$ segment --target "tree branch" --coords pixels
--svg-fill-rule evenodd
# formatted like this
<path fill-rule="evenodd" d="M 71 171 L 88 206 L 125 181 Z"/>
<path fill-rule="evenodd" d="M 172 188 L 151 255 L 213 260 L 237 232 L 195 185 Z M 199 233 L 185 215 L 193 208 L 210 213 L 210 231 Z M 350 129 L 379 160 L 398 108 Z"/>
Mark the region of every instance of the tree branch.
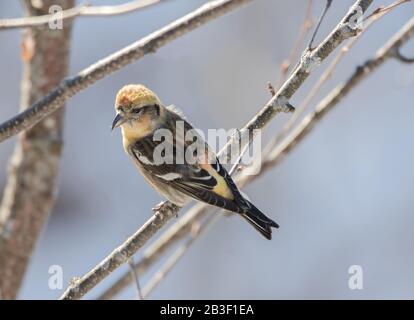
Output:
<path fill-rule="evenodd" d="M 243 142 L 242 136 L 247 133 L 250 141 L 253 137 L 252 132 L 256 129 L 260 129 L 270 122 L 277 113 L 284 112 L 289 112 L 294 110 L 290 105 L 288 99 L 296 92 L 312 71 L 316 67 L 337 47 L 345 40 L 357 34 L 359 30 L 353 26 L 352 21 L 358 12 L 364 13 L 373 0 L 358 0 L 326 39 L 311 52 L 307 51 L 303 55 L 299 65 L 276 94 L 260 111 L 241 131 L 241 135 L 232 139 L 221 151 L 218 156 L 227 156 L 232 155 L 230 151 L 235 143 L 240 144 Z M 135 234 L 109 255 L 91 271 L 70 285 L 61 297 L 61 299 L 76 299 L 80 298 L 106 277 L 111 272 L 124 262 L 133 254 L 171 218 L 177 214 L 179 207 L 170 207 L 172 210 L 168 211 L 168 207 L 163 213 L 158 221 L 157 225 L 153 225 L 153 221 L 157 216 L 150 218 Z M 139 246 L 135 245 L 137 243 L 141 244 Z M 238 149 L 242 150 L 244 146 Z"/>
<path fill-rule="evenodd" d="M 58 14 L 55 13 L 29 17 L 4 19 L 0 20 L 0 30 L 20 28 L 36 27 L 46 25 L 51 21 L 58 19 L 64 20 L 71 19 L 82 16 L 108 16 L 125 14 L 151 6 L 160 2 L 162 0 L 135 0 L 124 4 L 109 6 L 89 6 L 89 4 L 84 4 L 64 10 Z M 51 5 L 56 5 L 56 3 L 51 3 Z"/>
<path fill-rule="evenodd" d="M 54 204 L 57 186 L 56 182 L 62 146 L 63 114 L 63 108 L 19 137 L 15 150 L 10 162 L 9 174 L 0 208 L 0 292 L 4 299 L 15 299 L 19 290 L 35 244 L 45 222 Z M 23 110 L 45 94 L 62 80 L 68 71 L 71 25 L 66 23 L 62 30 L 42 30 L 38 28 L 27 30 L 24 34 L 22 43 L 23 75 L 21 90 L 21 106 Z M 27 0 L 23 2 L 29 15 L 41 14 L 48 11 L 48 6 L 52 1 L 43 1 L 44 6 L 40 8 L 34 8 L 31 1 Z M 53 1 L 65 8 L 73 6 L 74 0 Z"/>
<path fill-rule="evenodd" d="M 70 98 L 81 91 L 92 85 L 99 80 L 132 63 L 146 55 L 155 51 L 173 40 L 230 11 L 239 7 L 243 4 L 253 1 L 251 0 L 214 0 L 202 6 L 196 10 L 175 21 L 161 29 L 114 53 L 83 70 L 75 76 L 62 81 L 58 87 L 48 93 L 46 96 L 39 100 L 26 110 L 11 119 L 0 125 L 0 142 L 34 125 L 48 116 L 58 109 Z"/>

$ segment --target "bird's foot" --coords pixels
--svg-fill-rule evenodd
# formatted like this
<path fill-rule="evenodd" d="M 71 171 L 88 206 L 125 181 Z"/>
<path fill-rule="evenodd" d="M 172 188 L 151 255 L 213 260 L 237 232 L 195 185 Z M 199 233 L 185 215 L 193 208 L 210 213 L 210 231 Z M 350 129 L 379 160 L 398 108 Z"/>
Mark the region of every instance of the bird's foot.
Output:
<path fill-rule="evenodd" d="M 155 215 L 160 213 L 164 210 L 168 203 L 167 201 L 163 201 L 159 203 L 152 208 L 152 210 Z"/>
<path fill-rule="evenodd" d="M 163 216 L 164 214 L 175 213 L 175 216 L 178 217 L 178 213 L 179 207 L 176 205 L 168 201 L 164 201 L 158 204 L 153 208 L 152 209 L 153 213 L 157 216 L 159 215 Z"/>

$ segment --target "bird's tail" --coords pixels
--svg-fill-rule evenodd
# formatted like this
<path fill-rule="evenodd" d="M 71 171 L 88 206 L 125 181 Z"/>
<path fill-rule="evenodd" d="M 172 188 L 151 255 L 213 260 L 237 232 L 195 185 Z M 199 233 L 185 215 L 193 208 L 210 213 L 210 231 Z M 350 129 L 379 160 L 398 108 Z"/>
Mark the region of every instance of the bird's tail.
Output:
<path fill-rule="evenodd" d="M 279 228 L 279 225 L 271 219 L 269 218 L 251 203 L 249 201 L 250 209 L 241 214 L 248 222 L 266 238 L 271 241 L 272 233 L 271 227 L 278 228 Z"/>

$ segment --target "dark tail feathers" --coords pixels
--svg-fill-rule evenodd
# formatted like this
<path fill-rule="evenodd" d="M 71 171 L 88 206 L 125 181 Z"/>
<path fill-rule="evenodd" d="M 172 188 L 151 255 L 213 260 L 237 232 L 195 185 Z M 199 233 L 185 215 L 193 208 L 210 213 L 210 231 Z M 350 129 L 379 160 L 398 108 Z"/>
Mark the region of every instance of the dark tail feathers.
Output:
<path fill-rule="evenodd" d="M 272 236 L 272 232 L 271 227 L 278 228 L 279 228 L 279 225 L 264 214 L 257 208 L 251 203 L 249 201 L 249 204 L 251 208 L 247 211 L 241 214 L 249 223 L 265 237 L 269 240 L 271 240 Z"/>

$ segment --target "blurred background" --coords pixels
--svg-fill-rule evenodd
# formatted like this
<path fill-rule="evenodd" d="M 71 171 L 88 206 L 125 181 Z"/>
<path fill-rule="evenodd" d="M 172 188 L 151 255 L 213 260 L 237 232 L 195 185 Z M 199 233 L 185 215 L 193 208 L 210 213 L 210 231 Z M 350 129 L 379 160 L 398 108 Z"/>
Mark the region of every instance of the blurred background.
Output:
<path fill-rule="evenodd" d="M 150 297 L 156 299 L 309 299 L 414 298 L 414 201 L 414 138 L 414 68 L 393 60 L 388 62 L 350 94 L 280 165 L 244 190 L 256 205 L 281 225 L 271 241 L 266 241 L 241 219 L 234 217 L 222 219 L 199 239 Z M 83 275 L 134 232 L 150 217 L 152 207 L 162 199 L 148 186 L 130 162 L 122 148 L 120 132 L 110 132 L 115 94 L 120 87 L 129 83 L 143 83 L 155 91 L 164 103 L 178 105 L 195 126 L 204 129 L 241 127 L 269 100 L 267 81 L 276 82 L 280 64 L 288 56 L 300 30 L 306 8 L 306 0 L 284 1 L 256 0 L 178 39 L 82 92 L 69 101 L 66 111 L 65 140 L 57 202 L 34 253 L 19 298 L 57 299 L 64 291 L 48 289 L 49 265 L 63 266 L 65 288 L 71 277 Z M 171 0 L 147 9 L 125 15 L 103 18 L 78 18 L 73 25 L 70 74 L 74 74 L 98 60 L 191 11 L 207 1 L 195 0 Z M 352 72 L 357 65 L 373 55 L 414 13 L 414 4 L 405 4 L 375 24 L 359 41 L 338 67 L 333 77 L 320 93 L 319 99 Z M 18 111 L 22 70 L 20 54 L 21 31 L 0 31 L 0 122 L 10 118 Z M 316 39 L 320 40 L 328 34 L 354 1 L 335 1 Z M 0 188 L 6 186 L 7 164 L 17 139 L 13 138 L 0 145 Z M 350 290 L 348 267 L 359 264 L 363 270 L 363 290 Z M 23 11 L 18 1 L 0 1 L 0 18 L 21 16 Z M 262 138 L 262 145 L 275 136 L 290 115 L 281 114 L 268 126 Z M 294 106 L 300 103 L 323 70 L 319 67 L 290 101 Z M 85 296 L 94 299 L 129 268 L 123 266 Z M 318 17 L 326 1 L 314 1 L 313 16 Z M 118 297 L 128 299 L 136 297 L 132 286 Z M 119 0 L 93 0 L 96 5 L 123 3 Z M 414 43 L 410 42 L 402 50 L 410 56 L 414 55 Z M 392 2 L 384 0 L 374 2 L 369 11 Z M 155 269 L 139 280 L 144 285 Z"/>

